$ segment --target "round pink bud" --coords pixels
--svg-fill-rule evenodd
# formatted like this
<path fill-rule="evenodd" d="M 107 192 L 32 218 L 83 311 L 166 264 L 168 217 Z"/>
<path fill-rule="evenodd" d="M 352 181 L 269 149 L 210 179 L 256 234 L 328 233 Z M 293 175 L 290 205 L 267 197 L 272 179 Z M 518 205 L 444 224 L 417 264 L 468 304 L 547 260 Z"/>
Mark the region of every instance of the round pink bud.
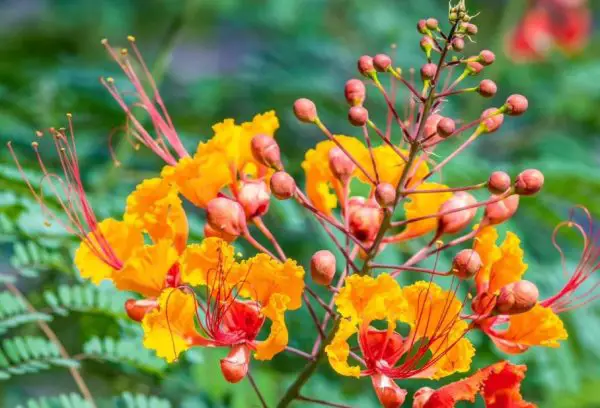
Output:
<path fill-rule="evenodd" d="M 327 286 L 332 282 L 336 272 L 336 258 L 329 250 L 319 250 L 312 256 L 310 264 L 311 275 L 314 282 L 320 285 Z"/>
<path fill-rule="evenodd" d="M 518 208 L 519 202 L 519 195 L 513 194 L 504 199 L 500 201 L 494 202 L 486 205 L 485 212 L 485 218 L 489 223 L 491 225 L 495 225 L 500 224 L 510 219 L 516 212 Z"/>
<path fill-rule="evenodd" d="M 482 51 L 481 51 L 478 58 L 479 62 L 485 66 L 488 66 L 494 63 L 496 58 L 494 53 L 492 51 L 488 50 L 484 50 Z"/>
<path fill-rule="evenodd" d="M 225 240 L 223 241 L 232 242 L 238 237 L 235 235 L 230 235 L 220 231 L 215 230 L 208 222 L 204 226 L 204 235 L 206 238 L 213 237 L 219 238 Z"/>
<path fill-rule="evenodd" d="M 418 32 L 422 34 L 426 34 L 428 33 L 427 22 L 425 19 L 420 19 L 417 24 L 417 28 Z"/>
<path fill-rule="evenodd" d="M 464 39 L 459 37 L 455 37 L 452 41 L 451 43 L 452 47 L 453 50 L 459 52 L 464 50 L 465 44 Z"/>
<path fill-rule="evenodd" d="M 314 123 L 318 119 L 316 106 L 315 106 L 314 102 L 306 98 L 300 98 L 295 101 L 293 107 L 294 113 L 298 120 L 305 123 Z"/>
<path fill-rule="evenodd" d="M 237 383 L 247 376 L 249 366 L 250 352 L 248 346 L 244 344 L 240 344 L 232 347 L 232 348 L 226 357 L 220 360 L 220 365 L 223 376 L 229 383 Z"/>
<path fill-rule="evenodd" d="M 452 273 L 459 278 L 464 280 L 469 279 L 476 275 L 483 266 L 482 260 L 477 252 L 471 249 L 463 249 L 454 257 L 452 265 Z"/>
<path fill-rule="evenodd" d="M 352 197 L 348 203 L 349 228 L 351 233 L 359 240 L 365 242 L 370 242 L 376 237 L 383 219 L 383 212 L 375 200 L 366 200 L 361 197 Z"/>
<path fill-rule="evenodd" d="M 433 114 L 428 117 L 425 123 L 423 133 L 424 131 L 424 137 L 427 138 L 433 142 L 442 140 L 441 138 L 437 133 L 437 126 L 443 117 L 438 114 Z"/>
<path fill-rule="evenodd" d="M 228 198 L 222 197 L 218 197 L 209 201 L 206 208 L 207 217 L 207 221 L 213 229 L 219 232 L 227 234 L 231 236 L 238 236 L 243 234 L 247 231 L 246 219 L 244 211 L 239 203 Z"/>
<path fill-rule="evenodd" d="M 511 283 L 505 286 L 501 289 L 496 301 L 495 311 L 501 314 L 518 314 L 526 312 L 532 309 L 537 304 L 539 297 L 539 291 L 535 284 L 525 280 L 522 280 L 517 282 Z"/>
<path fill-rule="evenodd" d="M 437 30 L 439 27 L 439 23 L 437 19 L 433 18 L 428 18 L 426 21 L 426 27 L 430 30 Z"/>
<path fill-rule="evenodd" d="M 428 63 L 424 65 L 423 65 L 420 70 L 422 79 L 425 81 L 426 80 L 432 80 L 435 78 L 437 71 L 437 65 L 433 63 Z"/>
<path fill-rule="evenodd" d="M 536 169 L 527 169 L 519 174 L 516 179 L 515 184 L 515 192 L 518 194 L 527 196 L 537 194 L 542 188 L 544 184 L 544 177 L 543 173 Z"/>
<path fill-rule="evenodd" d="M 368 77 L 369 77 L 376 72 L 375 69 L 374 65 L 373 58 L 367 55 L 362 55 L 358 60 L 357 64 L 358 70 L 363 76 Z"/>
<path fill-rule="evenodd" d="M 491 80 L 487 79 L 485 79 L 480 82 L 478 89 L 478 93 L 482 96 L 487 98 L 492 97 L 497 93 L 497 86 L 495 82 Z"/>
<path fill-rule="evenodd" d="M 329 163 L 329 167 L 333 174 L 336 178 L 344 183 L 349 180 L 353 173 L 356 167 L 355 163 L 353 161 L 343 150 L 336 146 L 330 149 L 328 155 Z"/>
<path fill-rule="evenodd" d="M 489 108 L 482 112 L 481 119 L 485 118 L 481 123 L 482 128 L 485 133 L 492 133 L 498 130 L 503 123 L 504 119 L 504 115 L 500 113 L 495 113 L 499 110 L 496 108 Z"/>
<path fill-rule="evenodd" d="M 435 43 L 433 39 L 429 36 L 423 36 L 419 43 L 421 48 L 424 52 L 428 52 L 432 50 L 435 46 Z"/>
<path fill-rule="evenodd" d="M 380 72 L 386 72 L 392 65 L 392 60 L 388 55 L 384 54 L 377 54 L 373 59 L 373 64 L 375 69 Z"/>
<path fill-rule="evenodd" d="M 476 35 L 478 32 L 478 26 L 472 23 L 467 23 L 463 26 L 466 33 L 466 34 L 471 35 Z"/>
<path fill-rule="evenodd" d="M 351 79 L 346 82 L 344 91 L 345 93 L 345 97 L 349 105 L 352 106 L 362 105 L 365 99 L 366 95 L 366 88 L 364 84 L 361 80 L 357 79 Z"/>
<path fill-rule="evenodd" d="M 286 200 L 294 196 L 296 189 L 296 185 L 295 181 L 289 173 L 282 171 L 278 171 L 272 175 L 270 181 L 270 185 L 271 191 L 275 197 L 281 200 Z"/>
<path fill-rule="evenodd" d="M 476 215 L 477 208 L 469 208 L 462 210 L 448 213 L 440 216 L 438 223 L 438 234 L 454 234 L 459 232 L 468 226 Z M 439 210 L 442 213 L 474 205 L 477 203 L 476 199 L 470 194 L 466 192 L 458 192 L 451 198 L 442 204 Z"/>
<path fill-rule="evenodd" d="M 528 101 L 526 97 L 522 95 L 516 94 L 512 94 L 514 95 L 509 96 L 505 104 L 507 110 L 507 114 L 514 116 L 519 116 L 526 112 L 528 108 Z"/>
<path fill-rule="evenodd" d="M 511 186 L 511 179 L 509 175 L 505 172 L 501 171 L 494 171 L 490 176 L 488 180 L 488 190 L 493 194 L 499 194 L 503 193 L 508 190 Z"/>
<path fill-rule="evenodd" d="M 239 190 L 237 198 L 245 213 L 247 219 L 251 219 L 255 217 L 259 217 L 265 214 L 268 210 L 270 202 L 270 194 L 264 181 L 260 180 L 251 180 L 243 183 Z"/>
<path fill-rule="evenodd" d="M 282 168 L 282 165 L 280 157 L 280 150 L 278 145 L 274 138 L 263 134 L 255 135 L 251 142 L 251 149 L 253 157 L 260 163 L 266 166 L 278 169 Z"/>
<path fill-rule="evenodd" d="M 469 75 L 475 76 L 479 74 L 483 70 L 484 66 L 480 63 L 475 61 L 471 61 L 467 63 L 466 71 L 467 71 Z"/>
<path fill-rule="evenodd" d="M 413 404 L 412 408 L 425 408 L 432 395 L 435 393 L 435 390 L 429 387 L 422 387 L 413 394 Z"/>
<path fill-rule="evenodd" d="M 363 126 L 368 122 L 369 117 L 367 109 L 362 106 L 352 106 L 348 112 L 348 119 L 351 124 L 355 126 Z"/>
<path fill-rule="evenodd" d="M 375 197 L 377 201 L 381 207 L 388 207 L 394 204 L 396 197 L 396 191 L 395 187 L 388 183 L 383 182 L 378 184 L 375 190 Z"/>
<path fill-rule="evenodd" d="M 446 138 L 452 135 L 456 129 L 455 121 L 450 118 L 444 117 L 438 122 L 437 127 L 437 133 L 440 137 L 445 138 Z"/>
<path fill-rule="evenodd" d="M 137 322 L 141 322 L 147 313 L 157 308 L 158 308 L 158 301 L 154 299 L 143 299 L 139 300 L 133 299 L 128 299 L 125 303 L 125 311 L 129 318 Z"/>

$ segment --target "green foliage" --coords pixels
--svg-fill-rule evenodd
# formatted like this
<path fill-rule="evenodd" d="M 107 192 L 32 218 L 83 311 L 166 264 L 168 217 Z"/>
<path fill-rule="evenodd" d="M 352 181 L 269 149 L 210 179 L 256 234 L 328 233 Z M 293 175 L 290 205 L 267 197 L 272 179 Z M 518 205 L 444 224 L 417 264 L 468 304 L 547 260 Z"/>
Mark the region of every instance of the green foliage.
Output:
<path fill-rule="evenodd" d="M 128 295 L 110 288 L 99 288 L 90 283 L 73 285 L 63 284 L 54 289 L 46 290 L 43 294 L 44 299 L 52 309 L 54 313 L 65 316 L 72 312 L 98 313 L 118 317 L 125 317 L 123 306 Z"/>
<path fill-rule="evenodd" d="M 40 320 L 47 321 L 53 319 L 50 315 L 38 312 L 31 312 L 22 298 L 14 295 L 8 291 L 0 292 L 0 335 L 1 335 L 12 329 L 22 325 Z"/>
<path fill-rule="evenodd" d="M 165 360 L 157 357 L 149 350 L 143 347 L 139 338 L 121 339 L 93 337 L 83 345 L 83 351 L 88 358 L 103 360 L 137 369 L 143 372 L 147 372 L 151 374 L 162 374 L 167 367 Z"/>
<path fill-rule="evenodd" d="M 69 394 L 64 394 L 54 397 L 43 397 L 36 399 L 30 399 L 23 405 L 18 405 L 17 408 L 91 408 L 91 405 L 82 397 L 79 394 L 71 393 Z"/>
<path fill-rule="evenodd" d="M 171 403 L 167 400 L 154 396 L 149 396 L 142 394 L 134 394 L 129 392 L 124 392 L 121 396 L 114 398 L 114 406 L 120 408 L 171 408 Z"/>

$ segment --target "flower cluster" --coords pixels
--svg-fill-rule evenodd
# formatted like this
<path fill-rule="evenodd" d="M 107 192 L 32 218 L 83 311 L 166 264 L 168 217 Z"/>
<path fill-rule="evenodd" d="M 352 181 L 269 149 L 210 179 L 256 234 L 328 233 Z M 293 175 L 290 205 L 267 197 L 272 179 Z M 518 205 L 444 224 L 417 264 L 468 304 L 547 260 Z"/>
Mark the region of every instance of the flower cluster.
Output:
<path fill-rule="evenodd" d="M 600 254 L 590 216 L 589 231 L 570 220 L 558 226 L 577 227 L 586 242 L 580 263 L 559 292 L 543 300 L 534 282 L 523 279 L 527 266 L 519 237 L 508 231 L 500 245 L 497 226 L 514 217 L 522 197 L 533 196 L 543 189 L 544 175 L 537 169 L 525 169 L 513 179 L 502 170 L 484 175 L 479 183 L 465 186 L 442 185 L 440 174 L 445 166 L 479 139 L 497 131 L 507 117 L 525 114 L 529 103 L 523 95 L 512 94 L 501 107 L 489 107 L 470 121 L 458 121 L 441 114 L 449 97 L 493 97 L 499 90 L 494 82 L 484 78 L 475 86 L 462 86 L 495 62 L 495 54 L 487 49 L 475 55 L 463 55 L 466 40 L 474 39 L 478 30 L 463 1 L 449 8 L 447 32 L 434 17 L 417 22 L 424 59 L 419 80 L 404 73 L 387 54 L 359 57 L 357 67 L 362 78 L 349 79 L 344 89 L 349 121 L 360 137 L 331 133 L 311 99 L 299 98 L 292 107 L 297 118 L 321 131 L 326 139 L 306 152 L 303 163 L 305 189 L 286 170 L 275 137 L 280 122 L 272 110 L 239 125 L 231 118 L 213 126 L 213 135 L 190 155 L 179 137 L 133 37 L 129 37 L 130 49 L 115 50 L 105 39 L 103 43 L 133 86 L 135 101 L 128 103 L 112 77 L 101 81 L 127 115 L 130 135 L 153 151 L 166 164 L 156 177 L 142 181 L 127 199 L 123 217 L 98 220 L 84 191 L 71 121 L 67 129 L 49 129 L 65 173 L 62 179 L 45 168 L 37 142 L 32 144 L 43 173 L 43 191 L 36 190 L 23 171 L 23 176 L 48 218 L 57 221 L 82 240 L 74 258 L 81 275 L 95 283 L 111 281 L 116 288 L 136 295 L 123 305 L 131 319 L 142 323 L 145 346 L 172 363 L 190 347 L 225 347 L 230 350 L 220 367 L 225 378 L 234 384 L 247 376 L 252 352 L 257 360 L 268 360 L 285 350 L 309 361 L 281 399 L 280 408 L 297 399 L 328 405 L 326 400 L 302 396 L 299 391 L 324 358 L 335 372 L 348 377 L 369 377 L 380 403 L 387 408 L 400 407 L 408 396 L 401 381 L 416 378 L 434 380 L 469 371 L 477 353 L 469 338 L 470 331 L 482 331 L 503 353 L 518 354 L 536 346 L 557 347 L 568 337 L 560 315 L 593 299 L 594 286 L 588 291 L 580 290 L 599 267 Z M 474 401 L 479 394 L 488 407 L 533 407 L 521 397 L 520 386 L 527 368 L 504 361 L 483 369 L 466 378 L 439 388 L 421 388 L 413 397 L 413 408 L 454 407 L 458 401 Z M 279 200 L 293 200 L 308 211 L 327 233 L 336 252 L 321 248 L 306 262 L 290 260 L 262 218 L 269 210 L 272 195 Z M 311 352 L 289 347 L 285 313 L 305 307 L 313 321 L 316 338 Z M 377 263 L 381 251 L 424 237 L 424 245 L 401 264 Z M 182 198 L 206 213 L 203 241 L 189 243 L 187 217 Z M 387 123 L 381 128 L 370 116 L 367 103 L 371 97 L 382 98 L 387 108 Z M 444 250 L 454 254 L 452 264 L 445 270 L 416 266 Z M 55 215 L 44 203 L 44 193 L 55 193 L 66 217 Z M 254 247 L 258 254 L 243 261 L 234 244 L 239 238 Z M 420 273 L 422 279 L 403 288 L 395 278 L 401 273 Z M 459 144 L 448 156 L 439 159 L 434 150 L 449 140 Z M 142 108 L 153 128 L 145 128 L 132 107 Z M 407 93 L 405 114 L 401 114 L 397 102 L 400 89 Z M 306 281 L 302 263 L 309 265 L 311 279 Z M 375 93 L 367 99 L 367 84 Z M 261 335 L 267 319 L 268 334 Z"/>

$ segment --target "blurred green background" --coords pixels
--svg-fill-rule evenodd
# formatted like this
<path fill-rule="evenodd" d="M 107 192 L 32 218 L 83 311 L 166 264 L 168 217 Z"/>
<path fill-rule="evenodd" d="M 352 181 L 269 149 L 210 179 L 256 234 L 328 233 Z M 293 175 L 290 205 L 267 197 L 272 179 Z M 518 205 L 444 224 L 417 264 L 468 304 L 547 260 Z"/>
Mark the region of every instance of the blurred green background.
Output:
<path fill-rule="evenodd" d="M 36 181 L 34 157 L 29 146 L 35 129 L 65 126 L 64 113 L 74 113 L 79 160 L 92 203 L 100 216 L 118 215 L 123 209 L 124 198 L 141 179 L 156 175 L 162 163 L 146 149 L 135 150 L 121 137 L 112 142 L 122 166 L 115 169 L 108 152 L 108 133 L 124 123 L 124 115 L 98 81 L 99 76 L 111 76 L 126 90 L 126 80 L 99 43 L 106 36 L 113 45 L 127 45 L 126 36 L 133 33 L 156 77 L 170 113 L 189 150 L 211 135 L 211 125 L 229 116 L 244 122 L 257 113 L 275 108 L 283 124 L 277 134 L 288 168 L 301 180 L 300 163 L 307 148 L 322 139 L 318 131 L 297 122 L 289 109 L 296 98 L 306 96 L 316 101 L 322 118 L 337 134 L 354 132 L 346 120 L 343 83 L 356 75 L 355 62 L 359 55 L 391 52 L 397 64 L 406 70 L 424 63 L 415 26 L 417 19 L 434 16 L 443 21 L 448 9 L 446 0 L 267 0 L 257 1 L 223 0 L 148 1 L 0 0 L 0 138 L 3 146 L 9 139 Z M 122 308 L 124 297 L 108 286 L 97 289 L 78 279 L 72 265 L 73 241 L 57 228 L 48 228 L 17 174 L 5 147 L 0 150 L 0 282 L 16 283 L 40 313 L 32 315 L 19 300 L 0 289 L 0 407 L 15 407 L 30 400 L 63 395 L 62 399 L 46 398 L 45 403 L 78 407 L 76 388 L 65 366 L 78 365 L 100 406 L 151 407 L 250 407 L 259 405 L 247 381 L 233 387 L 223 381 L 217 365 L 223 350 L 194 350 L 170 367 L 141 348 L 140 329 L 126 320 Z M 499 106 L 510 93 L 519 92 L 530 98 L 530 110 L 524 117 L 507 119 L 501 131 L 478 142 L 448 167 L 443 180 L 454 186 L 484 181 L 491 171 L 502 169 L 516 176 L 523 168 L 536 167 L 546 173 L 546 189 L 537 197 L 523 200 L 517 217 L 501 229 L 511 229 L 523 237 L 529 269 L 527 276 L 548 296 L 564 282 L 558 255 L 549 241 L 552 229 L 576 203 L 600 215 L 600 176 L 597 170 L 600 150 L 600 40 L 595 31 L 585 52 L 573 58 L 554 52 L 545 61 L 515 65 L 502 52 L 505 34 L 517 23 L 529 2 L 522 0 L 468 0 L 469 9 L 482 11 L 476 20 L 480 33 L 467 50 L 493 49 L 498 61 L 484 73 L 499 84 L 498 96 L 491 102 L 473 95 L 455 98 L 445 108 L 446 115 L 470 121 L 488 106 Z M 543 407 L 600 407 L 600 336 L 598 304 L 563 315 L 571 337 L 558 349 L 537 349 L 512 359 L 530 367 L 522 393 Z M 267 218 L 288 254 L 305 265 L 314 250 L 331 246 L 317 224 L 292 203 L 274 202 Z M 369 380 L 341 379 L 325 364 L 307 386 L 304 394 L 357 407 L 377 406 Z M 271 405 L 305 362 L 284 352 L 268 364 L 253 364 L 254 375 Z M 306 312 L 289 313 L 290 346 L 309 350 L 315 337 Z M 34 320 L 48 320 L 73 358 L 64 362 L 47 343 L 20 342 L 28 336 L 44 339 Z M 479 348 L 475 369 L 505 357 L 477 333 L 471 337 Z M 401 261 L 417 244 L 386 250 L 386 261 Z M 563 239 L 571 267 L 577 261 L 579 240 Z M 190 207 L 193 239 L 200 238 L 203 216 Z M 59 169 L 54 152 L 47 144 L 43 151 L 49 167 Z M 370 112 L 383 111 L 381 100 L 374 96 L 369 103 Z M 401 384 L 412 392 L 428 382 L 406 381 Z M 594 13 L 600 11 L 600 2 L 590 1 Z M 447 264 L 452 253 L 440 261 Z"/>

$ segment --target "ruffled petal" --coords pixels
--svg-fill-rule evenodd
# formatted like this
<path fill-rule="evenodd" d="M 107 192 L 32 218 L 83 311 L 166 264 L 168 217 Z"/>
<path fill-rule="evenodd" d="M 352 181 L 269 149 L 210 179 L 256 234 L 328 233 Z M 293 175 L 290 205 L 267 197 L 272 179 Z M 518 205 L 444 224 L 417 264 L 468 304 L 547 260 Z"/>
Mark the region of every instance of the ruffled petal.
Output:
<path fill-rule="evenodd" d="M 498 238 L 498 234 L 495 228 L 490 226 L 491 227 L 486 227 L 479 231 L 475 239 L 473 248 L 479 255 L 482 261 L 482 267 L 475 278 L 478 287 L 486 290 L 490 279 L 490 276 L 493 265 L 501 258 L 502 254 L 501 249 L 495 244 Z M 478 226 L 473 227 L 478 229 Z"/>
<path fill-rule="evenodd" d="M 193 286 L 207 285 L 212 286 L 216 284 L 221 285 L 225 284 L 228 278 L 233 278 L 233 275 L 229 275 L 234 262 L 234 247 L 222 239 L 214 237 L 205 238 L 200 244 L 192 244 L 187 247 L 181 257 L 181 277 L 182 281 Z"/>
<path fill-rule="evenodd" d="M 270 360 L 275 355 L 284 350 L 288 343 L 288 331 L 285 322 L 284 315 L 289 302 L 289 297 L 276 292 L 270 298 L 268 305 L 262 309 L 262 314 L 266 317 L 271 320 L 271 326 L 269 335 L 264 341 L 260 342 L 256 345 L 255 359 L 259 360 Z"/>
<path fill-rule="evenodd" d="M 457 333 L 466 333 L 467 329 L 467 323 L 461 320 L 457 325 L 453 336 L 446 337 L 443 341 L 435 342 L 430 349 L 434 358 L 438 355 L 442 356 L 435 364 L 436 370 L 432 378 L 437 379 L 451 375 L 457 372 L 468 372 L 470 368 L 472 360 L 476 351 L 472 343 L 466 337 L 457 337 Z"/>
<path fill-rule="evenodd" d="M 381 182 L 385 182 L 397 186 L 404 170 L 405 162 L 389 145 L 382 145 L 372 149 L 377 169 Z M 425 160 L 416 160 L 409 174 L 408 184 L 409 188 L 422 180 L 429 170 Z M 358 156 L 361 164 L 364 167 L 371 178 L 375 180 L 375 173 L 373 169 L 373 162 L 367 148 L 363 147 L 361 156 Z M 358 171 L 356 174 L 361 181 L 365 183 L 369 183 L 369 181 L 362 172 Z M 402 149 L 401 151 L 406 159 L 408 156 L 408 151 Z"/>
<path fill-rule="evenodd" d="M 494 262 L 491 269 L 488 292 L 493 293 L 508 284 L 520 281 L 528 266 L 523 262 L 524 252 L 520 246 L 520 240 L 513 232 L 507 232 L 506 237 L 500 248 L 500 259 Z"/>
<path fill-rule="evenodd" d="M 75 253 L 74 261 L 82 277 L 91 280 L 95 285 L 106 279 L 111 279 L 115 269 L 105 261 L 106 257 L 106 250 L 111 251 L 121 263 L 125 263 L 136 249 L 143 245 L 143 237 L 139 229 L 128 223 L 109 218 L 99 223 L 97 228 L 97 232 L 88 234 L 87 241 L 83 241 Z"/>
<path fill-rule="evenodd" d="M 360 372 L 361 370 L 359 366 L 350 366 L 348 363 L 348 359 L 350 351 L 350 347 L 347 340 L 353 335 L 358 332 L 357 326 L 348 319 L 342 319 L 339 327 L 332 341 L 325 349 L 331 367 L 339 374 L 346 376 L 360 377 Z"/>

